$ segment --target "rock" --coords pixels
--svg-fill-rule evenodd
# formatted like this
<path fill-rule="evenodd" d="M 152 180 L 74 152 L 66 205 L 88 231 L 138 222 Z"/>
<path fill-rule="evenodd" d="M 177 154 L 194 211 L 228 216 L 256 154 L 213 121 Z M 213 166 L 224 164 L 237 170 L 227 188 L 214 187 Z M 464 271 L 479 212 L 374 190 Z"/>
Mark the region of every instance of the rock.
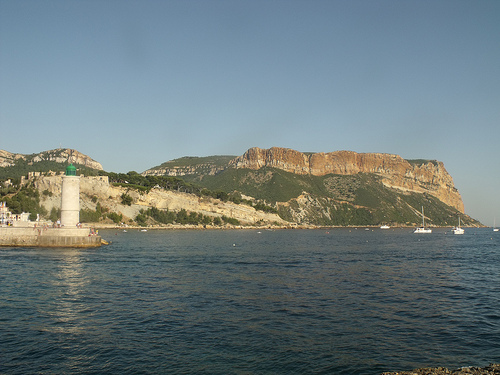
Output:
<path fill-rule="evenodd" d="M 386 372 L 382 373 L 382 375 L 500 375 L 500 364 L 492 364 L 485 367 L 464 367 L 454 370 L 450 370 L 446 368 L 442 367 L 432 368 L 425 368 L 417 369 L 410 371 Z"/>
<path fill-rule="evenodd" d="M 146 193 L 120 186 L 109 185 L 108 176 L 88 176 L 80 178 L 80 208 L 95 210 L 97 202 L 102 206 L 127 218 L 134 219 L 142 208 L 146 210 L 151 207 L 176 211 L 184 209 L 190 212 L 202 213 L 207 216 L 216 217 L 227 216 L 238 220 L 243 224 L 248 224 L 252 225 L 257 223 L 268 224 L 276 223 L 281 224 L 288 224 L 277 215 L 257 210 L 247 205 L 221 201 L 210 197 L 201 197 L 191 194 L 155 188 Z M 50 212 L 52 208 L 60 209 L 62 176 L 37 176 L 34 181 L 35 186 L 41 194 L 41 204 Z M 121 194 L 126 194 L 132 197 L 134 203 L 129 206 L 121 203 Z M 51 193 L 49 196 L 41 193 L 46 190 Z"/>
<path fill-rule="evenodd" d="M 410 192 L 427 193 L 434 196 L 446 204 L 452 206 L 464 214 L 464 207 L 462 199 L 443 163 L 436 161 L 428 161 L 420 163 L 411 163 L 397 155 L 378 153 L 358 153 L 350 151 L 338 151 L 327 153 L 314 153 L 306 154 L 291 149 L 275 147 L 268 149 L 255 148 L 250 149 L 243 155 L 234 159 L 230 163 L 230 167 L 239 168 L 259 169 L 263 167 L 269 167 L 281 169 L 291 173 L 321 176 L 328 174 L 351 175 L 359 173 L 373 173 L 382 177 L 383 184 L 388 187 Z"/>
<path fill-rule="evenodd" d="M 83 154 L 76 150 L 70 149 L 53 149 L 55 150 L 44 151 L 37 154 L 26 155 L 24 154 L 15 154 L 4 150 L 0 150 L 0 167 L 7 167 L 14 166 L 19 159 L 26 160 L 30 166 L 42 161 L 51 161 L 59 163 L 70 163 L 82 165 L 89 168 L 103 170 L 102 165 L 88 156 Z"/>

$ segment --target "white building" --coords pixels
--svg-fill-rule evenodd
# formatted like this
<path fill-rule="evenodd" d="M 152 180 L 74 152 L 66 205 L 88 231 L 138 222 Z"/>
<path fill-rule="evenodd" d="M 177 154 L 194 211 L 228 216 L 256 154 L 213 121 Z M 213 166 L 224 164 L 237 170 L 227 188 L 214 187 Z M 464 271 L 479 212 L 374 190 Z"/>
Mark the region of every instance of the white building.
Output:
<path fill-rule="evenodd" d="M 29 221 L 30 213 L 23 212 L 20 214 L 13 214 L 8 208 L 5 202 L 0 202 L 0 224 L 5 225 L 12 225 L 17 226 L 22 224 L 26 225 Z"/>

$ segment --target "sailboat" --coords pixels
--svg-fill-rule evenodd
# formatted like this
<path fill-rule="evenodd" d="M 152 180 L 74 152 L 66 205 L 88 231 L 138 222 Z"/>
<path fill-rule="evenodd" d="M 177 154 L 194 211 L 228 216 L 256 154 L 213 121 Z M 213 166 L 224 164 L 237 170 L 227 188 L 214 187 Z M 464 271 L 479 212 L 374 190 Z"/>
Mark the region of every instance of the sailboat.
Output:
<path fill-rule="evenodd" d="M 496 228 L 496 218 L 494 218 L 494 222 L 493 229 L 494 232 L 498 232 L 499 230 L 499 228 Z"/>
<path fill-rule="evenodd" d="M 453 233 L 456 234 L 464 234 L 464 229 L 460 227 L 460 216 L 459 218 L 459 222 L 458 227 L 454 227 L 452 230 Z"/>
<path fill-rule="evenodd" d="M 432 233 L 432 230 L 428 228 L 425 227 L 424 216 L 424 209 L 422 205 L 422 226 L 415 229 L 413 233 Z"/>

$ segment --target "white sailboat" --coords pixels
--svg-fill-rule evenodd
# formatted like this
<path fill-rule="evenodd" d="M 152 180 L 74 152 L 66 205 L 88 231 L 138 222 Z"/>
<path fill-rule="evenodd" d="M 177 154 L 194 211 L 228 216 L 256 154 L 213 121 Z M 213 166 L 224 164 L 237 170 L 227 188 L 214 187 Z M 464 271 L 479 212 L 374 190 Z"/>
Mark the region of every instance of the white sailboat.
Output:
<path fill-rule="evenodd" d="M 494 222 L 493 229 L 494 232 L 498 232 L 499 230 L 499 228 L 496 228 L 496 218 L 494 218 Z"/>
<path fill-rule="evenodd" d="M 432 230 L 428 228 L 425 227 L 424 216 L 424 209 L 422 205 L 422 226 L 415 229 L 413 233 L 432 233 Z"/>
<path fill-rule="evenodd" d="M 460 227 L 460 216 L 459 218 L 459 222 L 458 227 L 454 227 L 452 230 L 453 233 L 456 234 L 464 234 L 464 229 Z"/>

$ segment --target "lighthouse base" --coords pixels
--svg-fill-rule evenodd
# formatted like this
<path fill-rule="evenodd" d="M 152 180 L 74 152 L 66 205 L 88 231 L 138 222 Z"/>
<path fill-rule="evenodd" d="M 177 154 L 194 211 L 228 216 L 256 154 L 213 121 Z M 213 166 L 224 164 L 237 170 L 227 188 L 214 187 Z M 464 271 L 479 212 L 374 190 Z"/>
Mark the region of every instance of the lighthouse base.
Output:
<path fill-rule="evenodd" d="M 54 228 L 32 227 L 28 228 L 24 227 L 4 227 L 0 229 L 0 246 L 5 246 L 10 247 L 14 246 L 21 247 L 65 247 L 78 248 L 97 247 L 101 246 L 101 237 L 96 235 L 92 235 L 90 228 Z"/>

